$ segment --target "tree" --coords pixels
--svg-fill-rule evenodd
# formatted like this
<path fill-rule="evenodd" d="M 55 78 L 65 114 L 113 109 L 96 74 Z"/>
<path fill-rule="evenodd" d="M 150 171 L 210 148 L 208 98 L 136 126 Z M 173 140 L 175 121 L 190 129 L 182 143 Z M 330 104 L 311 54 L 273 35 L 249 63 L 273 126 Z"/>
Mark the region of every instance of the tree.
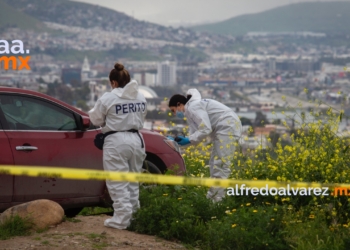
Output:
<path fill-rule="evenodd" d="M 85 100 L 85 101 L 89 99 L 90 91 L 90 89 L 88 83 L 84 83 L 83 86 L 80 87 L 75 89 L 74 94 L 74 99 L 77 100 Z"/>
<path fill-rule="evenodd" d="M 279 133 L 274 132 L 276 131 L 271 131 L 269 135 L 270 140 L 271 138 L 271 143 L 273 147 L 276 147 L 278 141 L 280 137 Z"/>
<path fill-rule="evenodd" d="M 267 121 L 267 119 L 265 115 L 260 111 L 259 111 L 257 112 L 256 113 L 256 117 L 254 123 L 255 126 L 258 127 L 264 127 Z"/>
<path fill-rule="evenodd" d="M 77 103 L 77 107 L 81 108 L 83 111 L 89 111 L 89 108 L 84 100 L 78 100 Z"/>
<path fill-rule="evenodd" d="M 60 100 L 69 104 L 72 104 L 73 102 L 73 91 L 67 86 L 63 84 L 61 84 L 56 88 L 57 98 Z"/>
<path fill-rule="evenodd" d="M 242 117 L 240 118 L 242 125 L 243 126 L 247 125 L 252 126 L 253 125 L 251 121 L 249 121 L 251 120 L 245 117 Z"/>

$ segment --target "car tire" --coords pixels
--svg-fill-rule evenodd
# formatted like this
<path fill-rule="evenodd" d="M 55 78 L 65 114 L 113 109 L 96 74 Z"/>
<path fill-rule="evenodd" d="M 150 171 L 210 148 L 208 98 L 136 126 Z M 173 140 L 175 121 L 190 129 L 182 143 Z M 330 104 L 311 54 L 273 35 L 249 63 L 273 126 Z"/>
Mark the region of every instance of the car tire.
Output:
<path fill-rule="evenodd" d="M 160 174 L 162 174 L 162 173 L 157 166 L 153 163 L 147 160 L 145 160 L 142 167 L 142 173 Z"/>
<path fill-rule="evenodd" d="M 74 217 L 79 214 L 82 210 L 84 208 L 80 207 L 78 208 L 72 208 L 66 209 L 64 210 L 65 214 L 66 217 L 70 218 Z"/>

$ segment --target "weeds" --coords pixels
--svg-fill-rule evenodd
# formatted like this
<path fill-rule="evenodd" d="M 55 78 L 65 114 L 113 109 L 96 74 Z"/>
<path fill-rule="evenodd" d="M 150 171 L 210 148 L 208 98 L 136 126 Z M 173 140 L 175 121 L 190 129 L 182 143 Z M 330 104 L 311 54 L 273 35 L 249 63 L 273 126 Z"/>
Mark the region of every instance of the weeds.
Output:
<path fill-rule="evenodd" d="M 95 207 L 86 207 L 78 214 L 81 215 L 86 216 L 102 214 L 106 214 L 113 213 L 113 209 L 111 208 Z"/>
<path fill-rule="evenodd" d="M 343 250 L 350 249 L 350 198 L 345 196 L 304 196 L 300 195 L 288 196 L 280 196 L 276 195 L 264 196 L 243 195 L 237 196 L 228 196 L 220 202 L 214 204 L 206 198 L 207 187 L 183 186 L 155 186 L 147 189 L 141 187 L 140 192 L 141 209 L 135 214 L 129 229 L 136 232 L 154 235 L 170 240 L 179 240 L 187 246 L 203 249 L 232 249 L 236 250 L 255 249 L 296 249 L 300 250 L 313 249 L 319 250 L 328 249 L 336 249 Z M 230 178 L 237 180 L 268 180 L 289 182 L 293 181 L 329 183 L 350 183 L 350 159 L 348 153 L 350 139 L 338 133 L 338 125 L 342 118 L 342 111 L 337 113 L 329 109 L 324 114 L 314 111 L 302 114 L 303 121 L 295 128 L 289 128 L 285 121 L 283 123 L 289 133 L 282 134 L 273 144 L 266 148 L 259 147 L 241 152 L 238 144 L 226 146 L 238 149 L 232 152 L 232 173 Z M 209 170 L 208 166 L 212 144 L 201 143 L 197 146 L 188 146 L 183 154 L 187 168 L 187 176 L 198 177 L 209 177 Z"/>
<path fill-rule="evenodd" d="M 65 216 L 64 215 L 63 222 L 66 221 L 70 222 L 75 223 L 81 222 L 81 220 L 73 217 L 74 218 L 70 218 Z"/>
<path fill-rule="evenodd" d="M 33 224 L 31 220 L 27 218 L 22 218 L 17 215 L 14 216 L 9 218 L 3 222 L 0 226 L 0 240 L 5 240 L 15 236 L 23 236 L 30 235 Z"/>

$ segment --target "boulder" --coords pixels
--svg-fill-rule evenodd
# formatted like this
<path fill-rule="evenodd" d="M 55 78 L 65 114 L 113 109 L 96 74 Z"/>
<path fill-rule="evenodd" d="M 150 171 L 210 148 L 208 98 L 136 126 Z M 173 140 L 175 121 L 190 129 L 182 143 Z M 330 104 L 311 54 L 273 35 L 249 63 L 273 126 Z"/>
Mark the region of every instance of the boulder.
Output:
<path fill-rule="evenodd" d="M 23 218 L 29 218 L 33 223 L 36 228 L 40 228 L 42 229 L 51 226 L 59 224 L 63 219 L 64 215 L 64 211 L 62 207 L 57 203 L 53 201 L 49 200 L 41 199 L 42 200 L 37 200 L 21 204 L 10 208 L 3 212 L 0 216 L 0 225 L 7 219 L 13 216 L 17 215 Z"/>

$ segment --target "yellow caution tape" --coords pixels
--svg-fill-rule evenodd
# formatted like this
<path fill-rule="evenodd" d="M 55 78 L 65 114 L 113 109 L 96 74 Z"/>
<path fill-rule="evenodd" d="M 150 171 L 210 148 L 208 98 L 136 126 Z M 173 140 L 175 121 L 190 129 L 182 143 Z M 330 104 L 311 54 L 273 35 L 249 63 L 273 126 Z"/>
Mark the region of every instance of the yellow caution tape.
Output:
<path fill-rule="evenodd" d="M 0 174 L 15 175 L 21 175 L 35 177 L 58 178 L 88 180 L 104 180 L 123 181 L 134 182 L 153 183 L 169 185 L 194 185 L 192 186 L 221 187 L 226 188 L 244 184 L 247 187 L 254 187 L 259 188 L 268 186 L 277 188 L 282 187 L 287 187 L 287 186 L 296 188 L 307 187 L 317 188 L 326 187 L 332 188 L 333 187 L 340 187 L 350 189 L 350 184 L 343 184 L 329 183 L 325 184 L 305 182 L 281 182 L 275 181 L 253 180 L 218 179 L 210 178 L 198 178 L 178 176 L 161 175 L 140 173 L 120 172 L 115 172 L 99 170 L 65 168 L 46 166 L 48 167 L 17 166 L 0 165 Z"/>

